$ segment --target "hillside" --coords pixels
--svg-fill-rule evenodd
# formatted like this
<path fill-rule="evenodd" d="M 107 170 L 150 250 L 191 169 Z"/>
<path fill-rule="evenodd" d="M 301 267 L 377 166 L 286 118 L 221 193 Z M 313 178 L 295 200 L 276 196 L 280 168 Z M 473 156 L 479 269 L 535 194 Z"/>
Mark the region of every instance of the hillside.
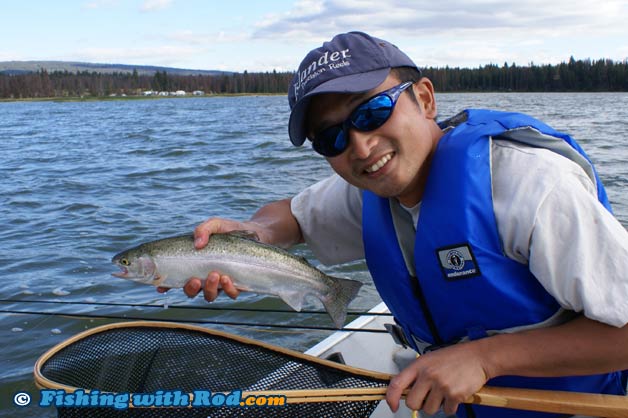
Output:
<path fill-rule="evenodd" d="M 32 73 L 44 69 L 48 72 L 61 71 L 67 71 L 73 73 L 88 71 L 104 74 L 121 73 L 132 73 L 135 69 L 139 75 L 147 75 L 151 76 L 158 72 L 167 72 L 168 74 L 185 76 L 190 75 L 211 75 L 232 74 L 232 72 L 227 72 L 211 70 L 197 70 L 155 66 L 116 64 L 93 63 L 62 61 L 0 61 L 0 74 L 12 74 L 10 75 Z"/>

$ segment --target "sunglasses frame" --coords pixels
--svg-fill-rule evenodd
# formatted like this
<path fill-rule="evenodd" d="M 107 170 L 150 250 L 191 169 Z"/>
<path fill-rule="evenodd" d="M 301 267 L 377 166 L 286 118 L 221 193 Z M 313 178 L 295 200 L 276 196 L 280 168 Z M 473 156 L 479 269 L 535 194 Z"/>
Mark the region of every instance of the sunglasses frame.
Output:
<path fill-rule="evenodd" d="M 346 120 L 339 124 L 330 126 L 317 133 L 312 140 L 312 147 L 318 153 L 326 157 L 333 157 L 341 154 L 348 148 L 349 142 L 349 137 L 348 133 L 349 129 L 355 129 L 361 132 L 367 132 L 375 130 L 379 128 L 385 124 L 393 113 L 395 106 L 402 92 L 415 83 L 412 81 L 406 81 L 384 91 L 378 93 L 362 102 L 354 109 Z M 389 113 L 381 122 L 375 126 L 367 128 L 361 128 L 355 124 L 356 117 L 363 106 L 372 101 L 383 96 L 388 97 L 391 101 Z M 341 139 L 342 143 L 338 144 L 340 134 L 344 135 Z"/>

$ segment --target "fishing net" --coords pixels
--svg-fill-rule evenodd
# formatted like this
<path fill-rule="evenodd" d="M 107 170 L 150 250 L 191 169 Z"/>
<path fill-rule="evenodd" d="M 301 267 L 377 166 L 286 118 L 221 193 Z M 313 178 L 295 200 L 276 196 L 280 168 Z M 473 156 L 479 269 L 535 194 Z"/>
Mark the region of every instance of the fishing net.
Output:
<path fill-rule="evenodd" d="M 355 388 L 383 388 L 389 383 L 385 377 L 255 341 L 199 327 L 166 323 L 135 322 L 110 325 L 92 329 L 54 347 L 40 358 L 35 367 L 37 385 L 47 391 L 46 398 L 50 405 L 57 407 L 59 417 L 212 417 L 369 417 L 380 400 L 337 400 L 320 402 L 280 396 L 287 393 L 323 394 L 332 389 L 334 393 Z M 125 395 L 133 404 L 132 408 L 124 408 Z M 267 396 L 268 392 L 280 397 Z"/>

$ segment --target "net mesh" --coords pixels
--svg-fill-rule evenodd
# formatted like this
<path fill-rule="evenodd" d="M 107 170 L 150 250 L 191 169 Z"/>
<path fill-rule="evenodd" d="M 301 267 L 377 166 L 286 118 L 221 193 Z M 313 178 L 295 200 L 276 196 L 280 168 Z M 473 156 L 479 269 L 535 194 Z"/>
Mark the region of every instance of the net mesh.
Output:
<path fill-rule="evenodd" d="M 109 329 L 84 337 L 55 352 L 39 368 L 40 375 L 52 382 L 62 385 L 105 392 L 153 394 L 159 391 L 180 391 L 184 393 L 205 390 L 212 393 L 238 391 L 273 391 L 280 394 L 281 390 L 385 387 L 388 381 L 355 374 L 300 357 L 295 357 L 254 344 L 192 329 L 148 326 Z M 58 407 L 59 417 L 216 417 L 369 417 L 380 401 L 349 401 L 344 402 L 299 403 L 268 407 L 214 406 L 187 408 L 133 408 L 129 409 Z"/>

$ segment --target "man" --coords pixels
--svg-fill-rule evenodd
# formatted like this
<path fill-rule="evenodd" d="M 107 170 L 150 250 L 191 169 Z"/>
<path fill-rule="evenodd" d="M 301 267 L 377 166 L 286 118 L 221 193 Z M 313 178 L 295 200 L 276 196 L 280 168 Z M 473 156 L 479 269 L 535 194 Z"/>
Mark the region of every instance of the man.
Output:
<path fill-rule="evenodd" d="M 312 186 L 295 197 L 263 206 L 248 222 L 212 218 L 195 228 L 196 247 L 204 247 L 210 234 L 244 229 L 256 231 L 261 241 L 286 247 L 305 241 L 322 262 L 330 264 L 365 258 L 378 290 L 399 323 L 399 336 L 422 355 L 392 380 L 386 396 L 390 407 L 396 411 L 403 389 L 410 388 L 405 404 L 430 414 L 442 407 L 445 413 L 471 417 L 522 417 L 549 416 L 520 411 L 463 405 L 462 401 L 487 383 L 493 385 L 625 394 L 625 375 L 619 371 L 628 369 L 628 234 L 612 215 L 602 184 L 582 150 L 570 138 L 525 115 L 470 109 L 440 124 L 436 122 L 437 110 L 432 84 L 406 55 L 389 43 L 360 32 L 341 34 L 308 54 L 302 62 L 290 88 L 290 139 L 295 146 L 311 139 L 314 149 L 325 156 L 337 175 Z M 219 287 L 232 298 L 239 294 L 229 277 L 213 271 L 205 280 L 191 279 L 184 290 L 191 297 L 202 291 L 209 302 L 217 297 Z"/>

